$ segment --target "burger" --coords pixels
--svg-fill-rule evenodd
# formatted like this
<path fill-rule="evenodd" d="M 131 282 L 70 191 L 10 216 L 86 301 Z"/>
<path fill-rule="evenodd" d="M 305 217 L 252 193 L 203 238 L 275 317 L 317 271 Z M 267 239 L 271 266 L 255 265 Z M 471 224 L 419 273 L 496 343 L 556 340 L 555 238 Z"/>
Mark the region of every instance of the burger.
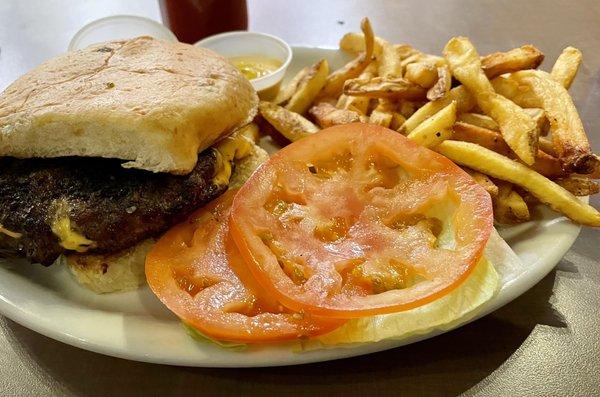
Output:
<path fill-rule="evenodd" d="M 233 185 L 242 183 L 268 155 L 256 145 L 252 122 L 257 110 L 258 98 L 249 81 L 224 58 L 208 50 L 181 43 L 166 42 L 147 37 L 140 37 L 129 40 L 105 42 L 51 59 L 18 79 L 0 95 L 0 254 L 5 257 L 19 256 L 46 266 L 65 261 L 79 282 L 99 293 L 131 289 L 144 282 L 144 260 L 155 239 L 192 212 L 220 195 Z"/>

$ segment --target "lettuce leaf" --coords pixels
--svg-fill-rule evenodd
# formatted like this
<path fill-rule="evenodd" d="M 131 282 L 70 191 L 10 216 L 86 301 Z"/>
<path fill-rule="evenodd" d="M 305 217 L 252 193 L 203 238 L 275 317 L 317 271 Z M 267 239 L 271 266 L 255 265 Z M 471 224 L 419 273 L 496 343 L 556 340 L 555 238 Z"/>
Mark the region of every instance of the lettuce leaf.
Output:
<path fill-rule="evenodd" d="M 190 325 L 182 321 L 182 325 L 190 337 L 192 337 L 195 341 L 203 343 L 211 343 L 219 347 L 235 351 L 241 351 L 245 350 L 248 346 L 247 344 L 217 340 L 210 337 L 204 334 Z"/>
<path fill-rule="evenodd" d="M 375 342 L 387 339 L 399 340 L 426 333 L 436 330 L 447 330 L 468 319 L 475 316 L 483 305 L 495 296 L 502 286 L 514 279 L 524 272 L 526 268 L 515 253 L 494 229 L 487 244 L 483 258 L 462 285 L 447 295 L 431 303 L 411 310 L 395 313 L 351 320 L 341 327 L 329 333 L 307 341 L 300 342 L 299 350 L 308 351 L 322 348 L 351 347 L 358 343 L 364 343 Z"/>

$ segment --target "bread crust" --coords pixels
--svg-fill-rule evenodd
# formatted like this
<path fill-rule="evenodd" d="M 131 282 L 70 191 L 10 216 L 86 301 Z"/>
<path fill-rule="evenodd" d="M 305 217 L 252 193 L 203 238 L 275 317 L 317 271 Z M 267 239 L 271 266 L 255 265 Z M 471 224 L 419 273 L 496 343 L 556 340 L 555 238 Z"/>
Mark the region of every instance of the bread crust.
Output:
<path fill-rule="evenodd" d="M 10 156 L 22 158 L 42 157 L 79 156 L 117 158 L 125 160 L 123 167 L 179 174 L 189 173 L 196 162 L 197 154 L 231 131 L 251 121 L 256 113 L 258 98 L 249 81 L 222 57 L 209 50 L 181 43 L 166 42 L 147 37 L 140 37 L 129 40 L 103 43 L 59 56 L 44 63 L 17 80 L 0 95 L 0 156 Z"/>

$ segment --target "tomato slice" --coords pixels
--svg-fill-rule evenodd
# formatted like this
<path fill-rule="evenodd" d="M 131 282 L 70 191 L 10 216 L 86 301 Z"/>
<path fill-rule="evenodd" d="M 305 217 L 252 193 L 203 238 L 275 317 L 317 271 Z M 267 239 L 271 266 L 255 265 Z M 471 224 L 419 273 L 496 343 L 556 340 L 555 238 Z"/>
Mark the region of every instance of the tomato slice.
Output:
<path fill-rule="evenodd" d="M 349 318 L 410 309 L 437 299 L 457 287 L 469 274 L 481 256 L 493 224 L 490 196 L 462 170 L 448 159 L 414 143 L 396 132 L 374 125 L 356 123 L 332 127 L 291 144 L 277 153 L 251 177 L 234 198 L 230 222 L 232 237 L 255 277 L 280 302 L 291 309 L 330 317 Z"/>
<path fill-rule="evenodd" d="M 229 237 L 227 219 L 235 191 L 228 191 L 216 200 L 192 214 L 187 221 L 172 228 L 156 243 L 146 259 L 145 269 L 149 286 L 162 302 L 185 322 L 209 337 L 220 340 L 246 343 L 271 342 L 307 337 L 327 332 L 341 325 L 343 321 L 332 319 L 318 319 L 313 316 L 290 312 L 260 288 L 237 251 L 236 247 Z"/>

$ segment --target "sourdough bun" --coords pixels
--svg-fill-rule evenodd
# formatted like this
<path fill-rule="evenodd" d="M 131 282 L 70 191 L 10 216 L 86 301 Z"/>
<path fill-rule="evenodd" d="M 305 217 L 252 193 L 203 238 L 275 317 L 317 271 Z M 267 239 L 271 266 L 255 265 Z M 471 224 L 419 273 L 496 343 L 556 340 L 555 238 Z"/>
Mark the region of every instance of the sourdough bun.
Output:
<path fill-rule="evenodd" d="M 148 239 L 129 249 L 116 253 L 107 255 L 87 254 L 79 254 L 75 253 L 67 255 L 66 263 L 76 280 L 82 285 L 97 293 L 104 293 L 133 290 L 146 283 L 145 272 L 145 257 L 152 247 L 155 240 Z M 269 155 L 260 146 L 254 145 L 250 154 L 242 159 L 236 161 L 236 166 L 230 181 L 230 188 L 240 187 L 260 165 L 268 159 Z"/>
<path fill-rule="evenodd" d="M 131 40 L 107 42 L 65 54 L 45 62 L 16 81 L 0 95 L 0 156 L 10 156 L 22 158 L 43 157 L 78 156 L 116 158 L 126 160 L 124 167 L 180 174 L 190 173 L 196 162 L 197 154 L 234 129 L 251 121 L 256 113 L 258 98 L 249 81 L 222 57 L 209 50 L 181 43 L 166 42 L 147 37 L 139 37 Z"/>
<path fill-rule="evenodd" d="M 155 242 L 151 239 L 147 239 L 133 247 L 114 254 L 102 255 L 91 254 L 87 255 L 77 254 L 67 255 L 66 262 L 74 278 L 83 286 L 97 293 L 103 293 L 134 290 L 145 283 L 145 277 L 144 266 L 145 258 Z"/>

